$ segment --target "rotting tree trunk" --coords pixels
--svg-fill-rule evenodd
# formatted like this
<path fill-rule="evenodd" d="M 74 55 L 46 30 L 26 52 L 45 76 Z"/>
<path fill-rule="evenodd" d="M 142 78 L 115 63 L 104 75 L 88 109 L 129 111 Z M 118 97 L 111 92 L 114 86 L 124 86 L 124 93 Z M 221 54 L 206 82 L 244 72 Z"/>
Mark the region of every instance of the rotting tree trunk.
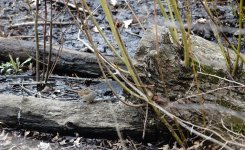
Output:
<path fill-rule="evenodd" d="M 87 76 L 92 77 L 97 77 L 101 75 L 101 72 L 98 64 L 95 55 L 91 53 L 75 51 L 70 49 L 62 48 L 62 50 L 58 60 L 58 62 L 55 68 L 55 71 L 64 74 L 71 74 L 73 73 L 83 77 Z M 34 42 L 25 41 L 23 40 L 19 40 L 12 38 L 4 38 L 0 37 L 0 59 L 3 60 L 8 61 L 9 59 L 9 53 L 13 58 L 19 57 L 21 61 L 23 61 L 30 57 L 36 58 L 35 57 L 36 47 Z M 58 55 L 59 47 L 57 46 L 53 46 L 51 64 L 55 61 L 56 56 Z M 40 56 L 43 56 L 43 48 L 40 44 Z M 107 58 L 110 60 L 114 59 L 113 58 L 108 56 Z"/>
<path fill-rule="evenodd" d="M 167 109 L 178 116 L 189 121 L 191 120 L 198 124 L 201 124 L 200 115 L 197 115 L 196 109 L 199 110 L 203 108 L 203 114 L 210 120 L 214 119 L 213 122 L 220 121 L 221 116 L 219 111 L 231 109 L 245 116 L 245 70 L 244 66 L 240 71 L 242 72 L 233 79 L 240 84 L 236 84 L 234 81 L 230 82 L 213 76 L 201 74 L 204 73 L 214 75 L 231 80 L 233 80 L 230 75 L 220 49 L 219 45 L 197 36 L 191 36 L 192 48 L 191 56 L 194 61 L 196 70 L 203 73 L 198 73 L 198 90 L 197 88 L 193 72 L 192 67 L 188 68 L 185 67 L 183 62 L 184 50 L 173 44 L 167 28 L 158 26 L 157 30 L 158 36 L 159 53 L 157 53 L 155 35 L 156 31 L 154 26 L 146 31 L 145 35 L 142 39 L 135 55 L 136 62 L 135 64 L 137 69 L 140 73 L 140 75 L 146 85 L 155 85 L 154 90 L 160 93 L 169 100 Z M 236 55 L 233 50 L 229 50 L 230 61 L 234 64 Z M 208 104 L 213 104 L 214 108 L 207 108 Z M 161 75 L 163 76 L 163 80 L 161 80 Z M 244 59 L 245 55 L 241 54 Z M 221 109 L 217 109 L 220 107 L 224 107 Z M 228 121 L 226 117 L 224 120 Z"/>
<path fill-rule="evenodd" d="M 24 128 L 28 130 L 36 130 L 40 131 L 56 133 L 56 132 L 63 133 L 67 133 L 71 134 L 75 132 L 80 133 L 81 136 L 93 137 L 97 137 L 117 138 L 116 127 L 117 125 L 123 135 L 138 138 L 142 137 L 143 124 L 143 120 L 142 112 L 137 108 L 128 107 L 124 105 L 118 103 L 98 102 L 91 104 L 82 104 L 79 102 L 63 101 L 31 97 L 27 97 L 23 98 L 19 96 L 10 95 L 6 95 L 0 94 L 0 122 L 4 123 L 11 127 L 20 128 Z M 149 138 L 152 137 L 149 135 L 157 134 L 155 129 L 148 126 L 148 128 L 146 131 Z M 18 120 L 18 113 L 20 113 L 20 117 Z"/>

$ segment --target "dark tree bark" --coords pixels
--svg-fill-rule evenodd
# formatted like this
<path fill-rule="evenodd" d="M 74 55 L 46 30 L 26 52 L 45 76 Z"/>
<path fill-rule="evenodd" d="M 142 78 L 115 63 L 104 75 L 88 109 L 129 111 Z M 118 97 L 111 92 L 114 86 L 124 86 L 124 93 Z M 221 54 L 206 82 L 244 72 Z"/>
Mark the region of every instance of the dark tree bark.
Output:
<path fill-rule="evenodd" d="M 101 75 L 101 72 L 95 56 L 94 54 L 85 52 L 81 52 L 69 49 L 63 48 L 60 54 L 57 65 L 56 64 L 55 70 L 56 72 L 64 74 L 70 74 L 75 73 L 78 75 L 85 77 L 87 76 L 92 77 L 97 77 Z M 12 38 L 4 38 L 0 37 L 0 59 L 5 61 L 9 61 L 9 53 L 13 58 L 19 57 L 21 61 L 23 61 L 30 57 L 36 58 L 35 57 L 35 55 L 36 47 L 34 42 L 25 41 L 23 40 L 19 40 Z M 57 46 L 53 46 L 52 54 L 52 63 L 54 62 L 57 55 L 58 55 L 59 47 Z M 43 56 L 43 48 L 44 47 L 40 46 L 40 55 Z M 113 58 L 108 56 L 107 58 L 110 60 L 113 60 Z M 47 53 L 46 56 L 48 56 Z"/>

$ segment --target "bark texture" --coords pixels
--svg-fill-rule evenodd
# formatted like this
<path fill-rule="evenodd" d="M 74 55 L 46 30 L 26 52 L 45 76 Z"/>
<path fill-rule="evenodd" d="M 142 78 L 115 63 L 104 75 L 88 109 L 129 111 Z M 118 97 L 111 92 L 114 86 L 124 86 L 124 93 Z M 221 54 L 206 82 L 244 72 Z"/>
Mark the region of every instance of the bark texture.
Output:
<path fill-rule="evenodd" d="M 0 94 L 0 121 L 12 127 L 23 128 L 30 130 L 32 129 L 40 131 L 50 132 L 55 133 L 57 132 L 62 133 L 67 133 L 71 134 L 75 132 L 79 133 L 83 136 L 94 137 L 98 137 L 117 138 L 116 125 L 122 133 L 126 136 L 135 137 L 139 138 L 142 136 L 143 124 L 143 116 L 141 111 L 137 108 L 128 107 L 119 103 L 99 102 L 91 104 L 81 104 L 80 102 L 60 101 L 56 100 L 39 98 L 31 97 L 27 97 L 23 98 L 19 96 L 10 95 L 6 95 Z M 148 126 L 148 129 L 146 130 L 148 139 L 151 134 L 156 134 L 155 129 Z M 18 113 L 20 117 L 18 119 Z"/>
<path fill-rule="evenodd" d="M 172 106 L 171 111 L 177 115 L 188 120 L 192 119 L 199 123 L 200 118 L 192 118 L 196 115 L 196 110 L 203 108 L 208 118 L 215 121 L 223 115 L 219 115 L 221 112 L 225 114 L 230 111 L 224 112 L 223 110 L 231 109 L 245 116 L 245 86 L 244 88 L 245 80 L 245 68 L 241 64 L 240 74 L 233 78 L 230 75 L 223 56 L 220 49 L 219 45 L 197 36 L 191 36 L 192 50 L 190 53 L 191 58 L 194 62 L 196 71 L 201 73 L 197 73 L 197 77 L 198 81 L 195 80 L 192 67 L 188 68 L 185 67 L 183 62 L 184 50 L 173 43 L 167 28 L 158 26 L 157 28 L 159 49 L 156 48 L 156 31 L 155 27 L 148 29 L 142 39 L 135 55 L 136 65 L 141 77 L 146 85 L 155 85 L 154 88 L 155 92 L 163 93 L 162 95 L 169 100 L 169 107 Z M 234 64 L 236 55 L 233 50 L 228 50 L 230 54 L 225 54 L 230 57 L 231 64 Z M 231 82 L 221 79 L 223 78 L 231 80 Z M 218 78 L 211 75 L 216 75 L 222 77 Z M 210 106 L 210 104 L 215 107 L 204 107 L 206 106 Z M 210 74 L 210 75 L 204 75 L 203 73 Z M 241 54 L 244 59 L 245 55 Z M 198 114 L 196 117 L 200 117 Z M 211 119 L 209 115 L 213 117 Z M 241 84 L 234 83 L 236 82 Z"/>
<path fill-rule="evenodd" d="M 101 75 L 101 72 L 98 64 L 95 55 L 91 53 L 75 51 L 70 49 L 62 48 L 62 50 L 59 56 L 57 66 L 56 64 L 55 71 L 64 74 L 69 74 L 76 73 L 76 74 L 84 77 L 86 76 L 93 77 L 97 77 Z M 19 57 L 21 61 L 23 61 L 30 57 L 36 58 L 35 57 L 36 47 L 34 42 L 25 41 L 23 40 L 19 40 L 12 38 L 6 38 L 0 37 L 0 59 L 3 60 L 8 61 L 9 59 L 9 53 L 13 58 Z M 52 53 L 52 63 L 54 62 L 59 51 L 59 47 L 57 46 L 53 46 Z M 40 44 L 41 59 L 42 61 L 43 52 L 43 48 Z M 113 58 L 108 56 L 107 59 L 112 60 L 113 60 Z M 46 54 L 46 59 L 47 61 L 48 54 Z M 45 51 L 48 52 L 48 50 Z M 48 45 L 47 48 L 49 47 Z"/>

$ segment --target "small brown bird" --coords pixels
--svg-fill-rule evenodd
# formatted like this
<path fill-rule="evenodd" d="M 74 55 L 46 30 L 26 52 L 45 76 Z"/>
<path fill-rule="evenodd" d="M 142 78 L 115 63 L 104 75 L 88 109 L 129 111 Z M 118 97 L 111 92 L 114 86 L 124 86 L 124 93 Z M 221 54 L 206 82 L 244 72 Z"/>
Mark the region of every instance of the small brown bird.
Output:
<path fill-rule="evenodd" d="M 89 103 L 93 103 L 95 99 L 97 94 L 96 93 L 94 90 L 88 89 L 84 89 L 82 90 L 78 93 L 81 99 L 86 102 Z"/>
<path fill-rule="evenodd" d="M 88 88 L 84 88 L 86 89 L 82 89 L 78 91 L 74 90 L 68 90 L 76 93 L 77 93 L 82 101 L 84 101 L 88 103 L 93 103 L 97 95 L 95 91 Z"/>

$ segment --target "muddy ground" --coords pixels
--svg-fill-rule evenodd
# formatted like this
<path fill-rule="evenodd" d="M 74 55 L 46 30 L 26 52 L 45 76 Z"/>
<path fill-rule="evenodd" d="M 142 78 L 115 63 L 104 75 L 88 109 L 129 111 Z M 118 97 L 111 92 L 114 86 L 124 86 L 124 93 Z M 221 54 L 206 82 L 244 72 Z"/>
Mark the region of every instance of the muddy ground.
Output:
<path fill-rule="evenodd" d="M 114 7 L 110 4 L 112 13 L 118 25 L 118 29 L 129 53 L 133 56 L 136 49 L 145 29 L 156 22 L 159 25 L 165 25 L 167 24 L 158 8 L 157 12 L 157 16 L 154 21 L 154 8 L 153 1 L 143 0 L 136 0 L 127 1 L 141 22 L 141 26 L 136 20 L 132 12 L 124 0 L 118 0 L 116 6 Z M 31 11 L 28 5 L 24 1 L 10 0 L 2 0 L 0 3 L 1 12 L 0 13 L 0 22 L 1 20 L 0 28 L 5 36 L 18 36 L 15 38 L 19 38 L 27 40 L 34 41 L 34 24 L 28 25 L 17 25 L 34 21 L 33 11 Z M 54 22 L 58 23 L 54 27 L 52 36 L 54 44 L 58 45 L 62 43 L 61 37 L 63 34 L 64 47 L 71 48 L 77 50 L 86 50 L 86 46 L 77 39 L 79 28 L 73 23 L 74 21 L 71 15 L 67 11 L 63 5 L 59 3 L 53 3 L 53 18 L 55 18 Z M 221 24 L 224 29 L 224 33 L 233 44 L 236 45 L 238 21 L 236 11 L 237 7 L 235 2 L 221 1 L 216 4 L 210 3 L 210 7 L 216 18 L 220 20 Z M 193 34 L 196 34 L 213 41 L 215 40 L 208 23 L 210 19 L 204 9 L 200 2 L 193 0 L 191 1 Z M 100 26 L 103 30 L 110 42 L 116 47 L 115 39 L 112 36 L 111 31 L 102 9 L 99 1 L 89 1 L 87 2 L 90 7 L 91 11 L 94 11 L 94 15 Z M 93 41 L 97 44 L 99 50 L 109 55 L 112 54 L 108 47 L 99 34 L 99 33 L 94 30 L 94 26 L 90 21 L 87 27 L 92 30 Z M 185 7 L 182 0 L 178 2 L 179 8 L 182 12 L 183 19 L 186 20 L 185 13 Z M 131 19 L 133 19 L 133 23 L 130 24 L 128 28 L 125 28 L 124 22 Z M 44 13 L 44 5 L 42 2 L 39 9 L 42 17 Z M 38 29 L 41 39 L 43 34 L 43 26 L 41 24 Z M 36 7 L 34 1 L 31 6 L 34 11 Z M 84 35 L 81 33 L 79 38 L 86 39 Z M 242 51 L 245 52 L 244 47 L 244 41 L 242 47 Z M 59 22 L 66 23 L 65 25 L 59 25 Z M 50 8 L 50 4 L 48 1 L 48 11 Z M 75 14 L 76 10 L 70 10 Z M 166 9 L 166 3 L 163 3 Z M 18 37 L 19 36 L 28 36 L 26 37 Z"/>
<path fill-rule="evenodd" d="M 114 6 L 110 4 L 111 11 L 118 26 L 118 30 L 123 40 L 130 55 L 133 57 L 141 38 L 144 34 L 144 30 L 148 28 L 152 24 L 164 25 L 168 24 L 163 18 L 159 9 L 157 11 L 157 16 L 154 20 L 154 2 L 147 0 L 132 0 L 128 1 L 131 7 L 141 22 L 141 26 L 136 20 L 135 17 L 125 1 L 123 0 L 118 0 L 116 5 Z M 0 0 L 0 36 L 9 37 L 14 37 L 20 39 L 31 41 L 35 41 L 34 22 L 34 11 L 36 8 L 34 1 L 31 4 L 32 11 L 26 2 L 22 0 Z M 77 39 L 79 28 L 74 23 L 73 17 L 69 14 L 67 9 L 60 3 L 53 3 L 53 17 L 56 24 L 54 25 L 52 38 L 54 44 L 58 45 L 63 44 L 64 47 L 70 48 L 79 51 L 88 51 L 87 47 Z M 219 1 L 215 4 L 210 3 L 210 7 L 215 14 L 215 17 L 219 19 L 224 30 L 224 33 L 233 45 L 237 45 L 237 34 L 238 28 L 237 6 L 234 1 Z M 210 19 L 199 1 L 191 0 L 192 19 L 192 34 L 199 35 L 211 41 L 217 42 L 211 30 L 209 23 Z M 58 98 L 68 100 L 78 100 L 77 94 L 64 92 L 68 89 L 79 89 L 85 86 L 89 86 L 85 82 L 62 79 L 58 79 L 54 77 L 53 90 L 52 88 L 53 93 L 46 93 L 46 97 Z M 94 11 L 94 15 L 103 31 L 111 43 L 116 47 L 116 43 L 111 33 L 111 31 L 102 9 L 99 1 L 88 0 L 87 3 L 92 11 Z M 0 93 L 22 95 L 23 91 L 19 86 L 9 83 L 15 83 L 19 81 L 27 81 L 31 82 L 35 79 L 31 77 L 24 78 L 22 77 L 12 78 L 0 76 L 0 80 L 1 84 Z M 89 21 L 87 28 L 91 29 L 92 33 L 93 41 L 101 52 L 107 55 L 112 55 L 112 53 L 99 34 L 94 28 L 94 25 Z M 94 148 L 86 148 L 89 149 L 117 149 L 121 146 L 104 146 L 103 144 L 104 140 L 94 139 L 84 139 L 80 141 L 85 141 L 85 144 L 95 146 Z M 96 90 L 100 91 L 99 97 L 109 96 L 112 92 L 102 83 L 90 82 Z M 164 145 L 153 145 L 149 143 L 142 146 L 142 149 L 155 149 L 158 147 L 162 147 Z M 182 12 L 182 18 L 186 21 L 184 12 L 185 6 L 182 0 L 178 1 L 179 8 Z M 40 39 L 42 42 L 44 28 L 41 24 L 38 29 Z M 44 13 L 44 4 L 42 0 L 40 7 L 41 17 Z M 124 22 L 131 19 L 134 21 L 127 27 L 125 26 Z M 245 45 L 243 39 L 241 51 L 245 54 Z M 79 37 L 88 43 L 85 36 L 81 33 L 80 33 Z M 45 139 L 50 142 L 56 136 L 53 135 L 49 138 Z M 50 1 L 48 1 L 48 13 L 50 15 Z M 28 89 L 33 90 L 37 87 L 30 85 Z M 65 148 L 65 146 L 61 144 L 62 140 L 60 140 L 58 146 Z M 76 15 L 76 10 L 70 7 L 73 14 Z M 94 142 L 99 141 L 99 146 L 88 141 Z M 73 143 L 78 137 L 73 136 Z M 37 143 L 34 147 L 40 146 L 40 141 L 38 141 L 39 145 Z M 128 142 L 132 144 L 130 148 L 134 147 L 131 140 Z M 166 2 L 163 2 L 165 8 L 167 8 Z M 111 143 L 118 144 L 117 140 L 110 143 Z M 115 85 L 118 89 L 119 93 L 122 90 Z M 24 75 L 28 76 L 28 73 L 24 73 Z M 6 143 L 6 139 L 1 141 Z M 78 149 L 82 147 L 74 147 Z M 28 25 L 24 23 L 29 23 Z"/>

